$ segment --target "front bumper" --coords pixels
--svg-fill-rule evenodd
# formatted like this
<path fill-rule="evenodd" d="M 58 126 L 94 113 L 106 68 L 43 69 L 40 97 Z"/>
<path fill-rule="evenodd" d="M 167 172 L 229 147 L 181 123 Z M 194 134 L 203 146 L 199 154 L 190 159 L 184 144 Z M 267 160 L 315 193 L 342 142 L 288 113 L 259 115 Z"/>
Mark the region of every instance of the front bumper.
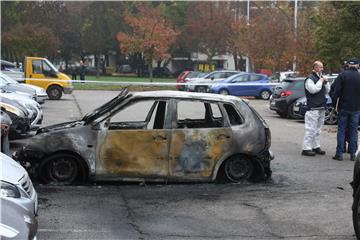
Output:
<path fill-rule="evenodd" d="M 47 94 L 45 95 L 37 95 L 36 100 L 39 104 L 43 104 L 48 97 Z"/>
<path fill-rule="evenodd" d="M 63 87 L 63 90 L 65 94 L 71 94 L 73 91 L 74 87 L 72 86 L 68 87 Z"/>

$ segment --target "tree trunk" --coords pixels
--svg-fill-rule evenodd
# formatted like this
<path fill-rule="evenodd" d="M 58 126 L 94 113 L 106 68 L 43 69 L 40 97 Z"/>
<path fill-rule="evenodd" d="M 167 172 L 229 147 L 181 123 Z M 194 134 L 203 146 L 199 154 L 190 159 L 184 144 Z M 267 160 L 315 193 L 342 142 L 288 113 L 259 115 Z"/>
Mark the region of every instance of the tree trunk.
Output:
<path fill-rule="evenodd" d="M 154 81 L 153 80 L 152 65 L 151 63 L 149 64 L 148 65 L 149 74 L 150 78 L 150 82 Z"/>
<path fill-rule="evenodd" d="M 235 66 L 235 70 L 238 71 L 239 70 L 238 61 L 237 57 L 238 57 L 236 50 L 233 54 L 234 62 Z"/>

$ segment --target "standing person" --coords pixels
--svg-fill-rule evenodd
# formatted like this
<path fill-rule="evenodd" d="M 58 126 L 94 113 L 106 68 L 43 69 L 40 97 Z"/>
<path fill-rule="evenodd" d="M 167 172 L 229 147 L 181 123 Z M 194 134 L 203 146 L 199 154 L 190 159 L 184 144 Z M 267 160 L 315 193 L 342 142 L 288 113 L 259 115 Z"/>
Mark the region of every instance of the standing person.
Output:
<path fill-rule="evenodd" d="M 322 62 L 316 60 L 313 64 L 313 69 L 311 74 L 307 78 L 304 83 L 306 99 L 307 99 L 307 104 L 309 108 L 305 115 L 305 132 L 303 146 L 302 155 L 306 156 L 325 155 L 325 151 L 320 148 L 320 136 L 321 128 L 324 123 L 325 116 L 326 100 L 326 95 L 330 90 L 330 86 L 326 78 L 322 76 L 323 66 Z"/>
<path fill-rule="evenodd" d="M 85 80 L 85 66 L 83 61 L 81 59 L 80 61 L 80 65 L 79 69 L 80 81 L 84 82 Z"/>
<path fill-rule="evenodd" d="M 355 153 L 357 150 L 358 136 L 358 132 L 357 130 L 359 122 L 360 114 L 360 73 L 358 72 L 359 64 L 359 60 L 355 58 L 348 61 L 348 65 L 349 69 L 340 74 L 335 81 L 334 92 L 332 96 L 333 105 L 338 108 L 338 125 L 336 154 L 332 159 L 342 161 L 343 159 L 343 154 L 345 149 L 344 145 L 346 128 L 348 129 L 349 135 L 349 146 L 350 160 L 353 161 L 355 160 Z"/>
<path fill-rule="evenodd" d="M 77 76 L 77 70 L 75 65 L 72 65 L 71 68 L 71 72 L 72 80 L 76 80 Z"/>

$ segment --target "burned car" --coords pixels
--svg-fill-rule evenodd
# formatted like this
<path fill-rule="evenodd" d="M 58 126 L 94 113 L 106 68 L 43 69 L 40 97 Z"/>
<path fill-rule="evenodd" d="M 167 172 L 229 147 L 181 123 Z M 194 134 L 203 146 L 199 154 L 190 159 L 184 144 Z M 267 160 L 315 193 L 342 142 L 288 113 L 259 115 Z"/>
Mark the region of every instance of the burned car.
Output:
<path fill-rule="evenodd" d="M 204 181 L 227 180 L 233 182 L 264 179 L 271 175 L 270 162 L 273 158 L 270 148 L 271 136 L 269 127 L 253 108 L 238 97 L 210 94 L 170 91 L 137 92 L 131 93 L 124 89 L 118 96 L 88 114 L 81 120 L 59 124 L 42 128 L 15 154 L 15 158 L 28 168 L 29 172 L 47 183 L 56 183 L 69 184 L 87 180 L 164 181 Z"/>

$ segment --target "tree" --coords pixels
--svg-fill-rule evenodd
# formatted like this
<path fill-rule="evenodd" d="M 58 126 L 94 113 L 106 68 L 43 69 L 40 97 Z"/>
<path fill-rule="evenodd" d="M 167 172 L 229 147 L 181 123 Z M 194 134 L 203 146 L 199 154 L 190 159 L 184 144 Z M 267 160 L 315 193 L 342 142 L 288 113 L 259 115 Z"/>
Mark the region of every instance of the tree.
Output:
<path fill-rule="evenodd" d="M 337 71 L 340 67 L 341 62 L 355 56 L 360 57 L 360 24 L 359 26 L 360 18 L 360 2 L 353 1 L 351 2 L 325 2 L 320 5 L 319 15 L 316 20 L 317 25 L 316 32 L 316 45 L 319 55 L 326 65 L 327 68 L 331 71 Z"/>
<path fill-rule="evenodd" d="M 128 24 L 130 28 L 128 33 L 120 32 L 117 34 L 117 38 L 120 44 L 120 49 L 126 54 L 135 54 L 140 52 L 144 57 L 146 63 L 148 64 L 150 77 L 152 82 L 152 64 L 153 60 L 159 61 L 161 60 L 170 58 L 170 46 L 175 43 L 178 33 L 173 28 L 171 22 L 166 22 L 158 7 L 153 7 L 149 4 L 144 3 L 136 6 L 137 15 L 136 16 L 127 11 L 124 17 L 124 21 Z"/>
<path fill-rule="evenodd" d="M 101 54 L 106 54 L 112 47 L 116 41 L 116 34 L 122 26 L 118 24 L 118 23 L 121 18 L 121 10 L 123 6 L 123 3 L 103 2 L 93 2 L 84 9 L 83 13 L 83 19 L 80 30 L 81 36 L 82 45 L 86 54 L 94 54 L 97 68 L 97 77 L 99 77 L 100 60 L 99 59 Z"/>
<path fill-rule="evenodd" d="M 229 40 L 232 30 L 231 25 L 233 17 L 230 7 L 229 2 L 191 2 L 188 7 L 185 30 L 186 36 L 186 43 L 194 49 L 192 50 L 198 51 L 207 55 L 208 61 L 210 64 L 214 56 L 224 54 L 228 51 L 229 45 Z"/>

